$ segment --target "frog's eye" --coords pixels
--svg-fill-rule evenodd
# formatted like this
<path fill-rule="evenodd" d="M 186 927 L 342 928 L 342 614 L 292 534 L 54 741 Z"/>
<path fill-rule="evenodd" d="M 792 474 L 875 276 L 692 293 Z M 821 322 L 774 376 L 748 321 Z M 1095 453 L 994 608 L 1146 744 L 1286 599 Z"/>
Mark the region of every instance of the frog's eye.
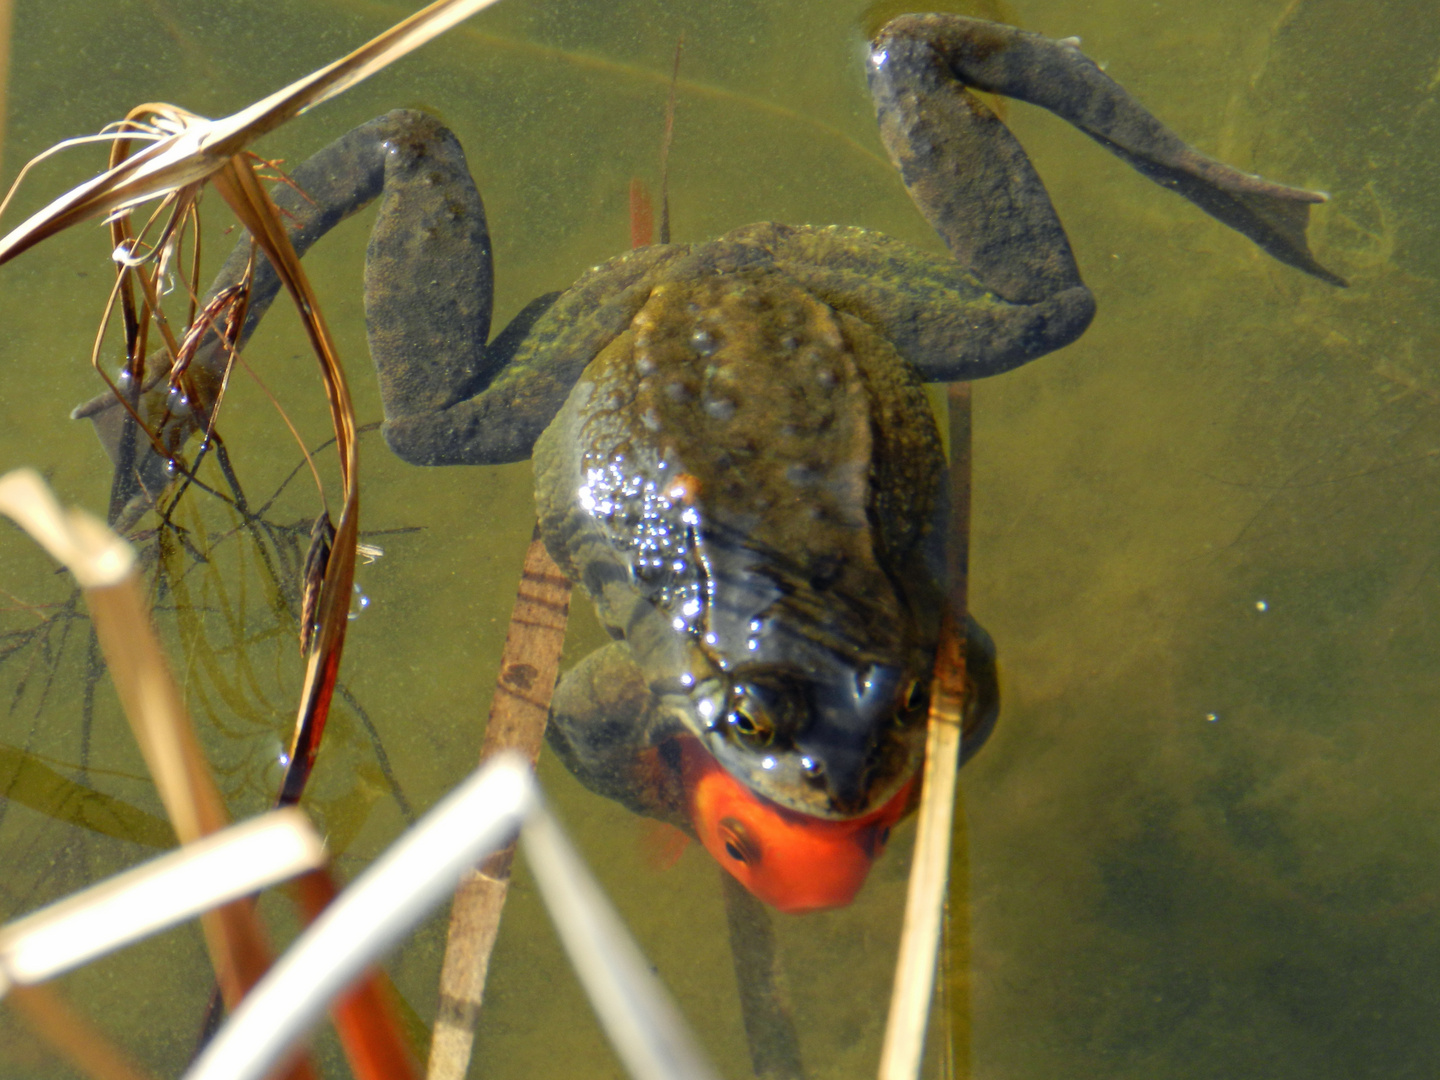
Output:
<path fill-rule="evenodd" d="M 742 685 L 736 688 L 733 694 L 730 710 L 726 717 L 730 730 L 746 743 L 756 747 L 767 747 L 775 736 L 775 719 L 767 703 L 754 687 Z"/>
<path fill-rule="evenodd" d="M 897 699 L 899 707 L 892 720 L 896 725 L 902 727 L 909 726 L 918 716 L 922 716 L 928 710 L 929 700 L 929 685 L 924 679 L 911 679 Z"/>
<path fill-rule="evenodd" d="M 719 822 L 718 835 L 728 857 L 738 863 L 750 866 L 758 865 L 761 858 L 761 846 L 738 819 L 731 817 L 726 817 Z"/>
<path fill-rule="evenodd" d="M 786 672 L 766 671 L 747 671 L 744 677 L 731 686 L 725 718 L 727 731 L 744 744 L 754 749 L 763 749 L 778 739 L 786 743 L 802 725 L 806 717 L 804 688 Z"/>

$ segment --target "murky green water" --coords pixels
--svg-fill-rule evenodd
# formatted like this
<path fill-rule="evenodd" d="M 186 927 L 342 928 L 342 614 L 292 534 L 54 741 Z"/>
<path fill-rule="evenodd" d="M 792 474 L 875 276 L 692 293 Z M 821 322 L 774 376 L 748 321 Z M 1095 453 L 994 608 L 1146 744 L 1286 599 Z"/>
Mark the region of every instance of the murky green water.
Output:
<path fill-rule="evenodd" d="M 1086 50 L 1185 137 L 1240 166 L 1333 194 L 1314 226 L 1317 254 L 1354 282 L 1340 293 L 1275 264 L 1051 118 L 1017 105 L 1009 115 L 1051 188 L 1101 312 L 1078 345 L 977 388 L 973 606 L 999 643 L 1007 698 L 998 734 L 963 775 L 971 880 L 971 1074 L 980 1077 L 1432 1076 L 1440 995 L 1437 625 L 1440 517 L 1440 184 L 1440 48 L 1426 1 L 1014 2 L 1025 28 L 1083 37 Z M 464 30 L 270 138 L 262 152 L 296 161 L 358 121 L 400 104 L 438 111 L 465 143 L 492 217 L 501 317 L 626 246 L 626 187 L 633 174 L 652 179 L 671 49 L 687 35 L 671 178 L 676 239 L 703 239 L 752 220 L 859 224 L 934 245 L 879 153 L 860 71 L 856 2 L 590 4 L 507 0 Z M 372 435 L 363 456 L 364 522 L 387 553 L 359 574 L 371 608 L 352 626 L 345 679 L 382 741 L 394 778 L 415 810 L 426 808 L 473 763 L 531 514 L 528 467 L 421 471 L 398 464 Z M 92 130 L 148 99 L 222 115 L 349 49 L 401 14 L 378 3 L 192 5 L 153 3 L 19 5 L 4 172 L 61 137 Z M 82 228 L 0 271 L 0 467 L 39 465 L 66 498 L 102 511 L 109 481 L 93 435 L 65 414 L 99 387 L 86 362 L 109 277 L 105 234 Z M 159 614 L 237 815 L 265 805 L 299 677 L 295 649 L 234 540 L 182 581 L 195 618 Z M 642 826 L 545 764 L 545 785 L 727 1076 L 747 1074 L 715 868 L 695 849 L 668 871 L 648 865 Z M 906 866 L 892 852 L 851 910 L 782 921 L 782 940 L 809 1072 L 820 1078 L 873 1074 Z M 506 916 L 477 1047 L 477 1076 L 619 1075 L 521 870 Z M 51 686 L 38 647 L 0 663 L 0 742 L 155 815 L 161 811 L 104 681 L 86 721 L 84 625 L 74 623 Z M 180 1072 L 209 989 L 198 933 L 187 928 L 67 976 L 60 989 L 162 1076 Z M 0 802 L 0 919 L 20 914 L 152 852 L 72 826 L 14 800 Z M 363 724 L 345 707 L 334 716 L 310 804 L 352 874 L 405 824 Z M 320 247 L 308 262 L 350 365 L 362 419 L 379 419 L 357 300 L 363 224 Z M 252 497 L 273 488 L 298 459 L 261 392 L 238 380 L 227 431 Z M 288 316 L 260 333 L 248 356 L 313 442 L 325 432 L 318 379 Z M 66 588 L 26 542 L 0 529 L 0 631 L 33 625 Z M 431 1019 L 443 923 L 431 922 L 390 968 L 415 1014 Z M 0 1009 L 0 1076 L 70 1076 Z M 41 172 L 24 208 L 99 165 L 81 153 Z M 315 513 L 314 490 L 295 483 L 273 512 L 286 523 Z M 578 604 L 572 658 L 599 640 Z M 199 532 L 231 527 L 212 506 Z"/>

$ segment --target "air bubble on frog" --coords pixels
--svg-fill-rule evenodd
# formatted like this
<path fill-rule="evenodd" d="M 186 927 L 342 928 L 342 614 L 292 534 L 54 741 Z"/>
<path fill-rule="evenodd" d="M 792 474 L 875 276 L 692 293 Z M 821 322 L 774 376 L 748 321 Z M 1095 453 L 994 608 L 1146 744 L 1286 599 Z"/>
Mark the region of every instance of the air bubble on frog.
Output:
<path fill-rule="evenodd" d="M 715 353 L 719 347 L 718 339 L 713 332 L 704 328 L 696 328 L 690 335 L 690 344 L 697 356 L 706 357 Z"/>

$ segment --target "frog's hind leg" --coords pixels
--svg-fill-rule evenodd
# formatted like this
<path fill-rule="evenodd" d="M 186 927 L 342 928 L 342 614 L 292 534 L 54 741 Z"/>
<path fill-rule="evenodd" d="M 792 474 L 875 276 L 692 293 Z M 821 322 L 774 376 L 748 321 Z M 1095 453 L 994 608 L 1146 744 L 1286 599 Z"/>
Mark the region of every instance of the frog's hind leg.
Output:
<path fill-rule="evenodd" d="M 1344 282 L 1314 261 L 1304 238 L 1309 206 L 1325 196 L 1264 181 L 1205 157 L 1174 135 L 1079 51 L 1078 45 L 975 19 L 943 14 L 902 16 L 885 25 L 870 50 L 869 77 L 883 141 L 911 197 L 948 247 L 952 259 L 920 252 L 892 239 L 858 229 L 794 227 L 765 223 L 738 230 L 730 237 L 772 251 L 778 265 L 831 306 L 876 328 L 927 381 L 973 380 L 1009 370 L 1076 340 L 1094 315 L 1094 303 L 1048 195 L 1024 150 L 992 111 L 967 86 L 1040 104 L 1075 125 L 1156 182 L 1181 194 L 1279 259 L 1336 285 Z"/>
<path fill-rule="evenodd" d="M 1073 260 L 1045 193 L 1019 146 L 989 110 L 964 88 L 968 86 L 1041 105 L 1079 128 L 1155 182 L 1175 191 L 1284 262 L 1336 285 L 1345 283 L 1313 259 L 1305 238 L 1309 205 L 1325 201 L 1325 195 L 1271 183 L 1208 158 L 1183 142 L 1084 55 L 1074 39 L 1058 41 L 1011 27 L 953 15 L 921 15 L 900 17 L 883 27 L 870 53 L 870 82 L 884 141 L 914 199 L 954 253 L 997 293 L 1009 300 L 1030 300 L 1078 282 Z"/>

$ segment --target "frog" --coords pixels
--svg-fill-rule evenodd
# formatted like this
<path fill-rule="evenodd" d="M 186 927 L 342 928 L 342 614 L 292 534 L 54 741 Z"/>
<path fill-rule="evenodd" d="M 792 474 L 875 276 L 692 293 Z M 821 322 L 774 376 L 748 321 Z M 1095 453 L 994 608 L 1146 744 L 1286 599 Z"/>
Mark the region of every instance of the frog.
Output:
<path fill-rule="evenodd" d="M 493 265 L 486 214 L 457 139 L 434 118 L 402 109 L 360 126 L 298 167 L 277 194 L 299 252 L 372 199 L 381 201 L 365 262 L 366 329 L 383 402 L 385 442 L 406 462 L 426 466 L 533 461 L 539 531 L 560 571 L 588 594 L 611 641 L 566 674 L 555 694 L 549 740 L 581 782 L 640 811 L 699 830 L 685 810 L 683 762 L 694 747 L 779 812 L 819 822 L 857 822 L 906 800 L 923 755 L 929 684 L 944 603 L 945 459 L 925 385 L 996 377 L 1075 342 L 1096 312 L 1053 204 L 1022 146 L 976 91 L 1038 104 L 1289 266 L 1337 286 L 1345 283 L 1313 257 L 1306 238 L 1309 209 L 1327 196 L 1244 174 L 1189 147 L 1068 40 L 948 13 L 896 17 L 869 44 L 865 63 L 881 141 L 910 198 L 947 250 L 933 253 L 861 227 L 755 222 L 708 241 L 652 244 L 621 254 L 529 304 L 491 339 Z M 968 752 L 982 743 L 998 709 L 993 644 L 972 621 L 969 664 L 985 675 L 969 715 Z M 263 259 L 255 271 L 242 343 L 277 291 L 275 276 Z M 144 446 L 128 472 L 140 490 L 165 482 L 164 460 Z M 116 409 L 91 410 L 113 457 L 123 456 Z M 251 254 L 242 240 L 211 293 L 239 282 Z M 214 344 L 191 365 L 219 364 Z"/>

